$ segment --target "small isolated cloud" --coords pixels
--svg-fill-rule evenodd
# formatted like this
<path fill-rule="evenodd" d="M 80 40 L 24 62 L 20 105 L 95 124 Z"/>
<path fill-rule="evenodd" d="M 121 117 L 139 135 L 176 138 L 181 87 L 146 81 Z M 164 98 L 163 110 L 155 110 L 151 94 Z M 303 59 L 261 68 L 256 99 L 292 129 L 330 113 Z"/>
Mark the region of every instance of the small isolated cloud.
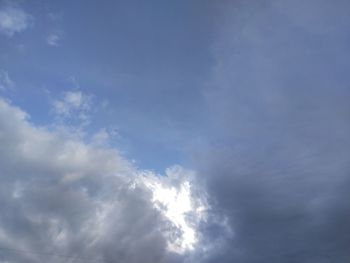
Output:
<path fill-rule="evenodd" d="M 52 105 L 54 114 L 59 118 L 63 120 L 79 121 L 83 124 L 88 124 L 90 121 L 90 116 L 92 99 L 92 95 L 88 95 L 83 93 L 84 92 L 77 90 L 79 91 L 71 91 L 63 92 L 60 98 L 53 101 Z"/>
<path fill-rule="evenodd" d="M 4 70 L 0 70 L 0 90 L 6 90 L 6 89 L 14 87 L 14 83 L 9 76 L 8 72 Z"/>
<path fill-rule="evenodd" d="M 25 30 L 31 25 L 33 21 L 33 17 L 20 8 L 12 5 L 6 5 L 2 7 L 0 7 L 0 33 L 1 33 L 7 36 L 11 37 L 16 33 L 18 33 Z"/>
<path fill-rule="evenodd" d="M 47 15 L 47 17 L 51 22 L 55 22 L 61 20 L 63 16 L 63 13 L 51 12 L 50 11 Z"/>
<path fill-rule="evenodd" d="M 53 34 L 49 34 L 46 39 L 47 44 L 51 46 L 56 46 L 56 48 L 59 44 L 59 40 L 60 41 L 62 37 L 58 34 L 51 33 Z"/>

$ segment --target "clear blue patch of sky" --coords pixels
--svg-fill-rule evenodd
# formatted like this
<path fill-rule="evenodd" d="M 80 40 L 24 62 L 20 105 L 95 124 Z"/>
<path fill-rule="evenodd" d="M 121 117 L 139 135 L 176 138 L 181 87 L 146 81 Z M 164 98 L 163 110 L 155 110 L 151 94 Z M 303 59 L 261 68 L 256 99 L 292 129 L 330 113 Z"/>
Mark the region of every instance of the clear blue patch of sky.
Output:
<path fill-rule="evenodd" d="M 8 71 L 16 84 L 15 88 L 6 94 L 32 115 L 32 121 L 41 124 L 49 124 L 53 117 L 49 109 L 50 96 L 58 96 L 61 92 L 78 88 L 70 79 L 74 78 L 79 84 L 80 90 L 88 94 L 95 94 L 94 101 L 99 104 L 104 100 L 108 100 L 108 109 L 95 112 L 90 130 L 97 130 L 101 127 L 117 126 L 120 133 L 118 144 L 123 148 L 127 156 L 136 160 L 140 167 L 160 171 L 173 163 L 186 163 L 186 149 L 192 142 L 202 136 L 202 130 L 206 123 L 206 108 L 203 96 L 203 90 L 207 84 L 207 78 L 212 66 L 212 56 L 211 51 L 214 32 L 213 21 L 218 14 L 214 4 L 208 1 L 85 1 L 25 1 L 19 5 L 34 17 L 34 22 L 32 27 L 9 38 L 1 36 L 1 53 L 0 66 Z M 45 39 L 48 35 L 59 32 L 61 39 L 56 47 L 48 46 Z M 50 18 L 50 14 L 56 15 L 55 19 Z"/>

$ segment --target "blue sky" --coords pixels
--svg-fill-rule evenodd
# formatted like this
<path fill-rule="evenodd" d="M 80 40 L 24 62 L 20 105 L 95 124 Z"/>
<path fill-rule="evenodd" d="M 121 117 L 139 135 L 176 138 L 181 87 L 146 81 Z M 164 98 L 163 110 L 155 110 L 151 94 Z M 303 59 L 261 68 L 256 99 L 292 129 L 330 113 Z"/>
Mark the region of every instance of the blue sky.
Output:
<path fill-rule="evenodd" d="M 33 122 L 44 124 L 51 120 L 49 99 L 66 91 L 78 89 L 84 93 L 95 96 L 95 102 L 108 104 L 107 109 L 98 111 L 94 114 L 94 120 L 87 129 L 93 131 L 106 126 L 117 127 L 120 135 L 114 142 L 125 149 L 125 153 L 135 159 L 141 167 L 162 170 L 172 162 L 184 162 L 185 148 L 202 136 L 200 127 L 205 125 L 205 108 L 203 96 L 212 57 L 210 51 L 214 33 L 211 21 L 216 15 L 209 2 L 197 2 L 178 1 L 170 3 L 157 2 L 151 5 L 133 1 L 125 3 L 108 1 L 99 4 L 97 10 L 95 1 L 72 2 L 66 1 L 45 1 L 36 3 L 24 2 L 20 6 L 31 16 L 28 20 L 28 28 L 9 37 L 2 36 L 1 47 L 1 65 L 16 82 L 16 86 L 8 95 L 31 114 Z"/>
<path fill-rule="evenodd" d="M 346 0 L 226 0 L 126 1 L 68 0 L 58 1 L 0 0 L 0 262 L 14 263 L 62 262 L 62 258 L 71 263 L 80 261 L 140 263 L 229 263 L 234 262 L 257 263 L 319 263 L 348 262 L 350 242 L 350 195 L 350 73 L 350 2 Z"/>

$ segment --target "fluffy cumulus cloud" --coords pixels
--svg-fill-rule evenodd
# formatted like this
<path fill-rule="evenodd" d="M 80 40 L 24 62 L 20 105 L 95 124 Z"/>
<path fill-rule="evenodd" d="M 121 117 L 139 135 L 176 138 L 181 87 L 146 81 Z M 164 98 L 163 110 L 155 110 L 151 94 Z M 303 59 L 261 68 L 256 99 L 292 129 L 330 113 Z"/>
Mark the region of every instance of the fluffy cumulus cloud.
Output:
<path fill-rule="evenodd" d="M 0 262 L 7 262 L 77 262 L 83 261 L 108 262 L 184 262 L 194 251 L 201 239 L 199 231 L 200 225 L 205 221 L 206 197 L 202 191 L 198 191 L 194 183 L 194 173 L 179 166 L 170 167 L 162 177 L 151 172 L 137 169 L 114 149 L 86 143 L 74 137 L 31 124 L 26 113 L 5 100 L 0 99 L 0 175 L 1 179 L 0 192 Z M 69 105 L 77 106 L 81 105 L 81 98 L 70 95 Z"/>
<path fill-rule="evenodd" d="M 211 118 L 212 128 L 210 142 L 198 165 L 207 187 L 209 195 L 215 200 L 217 212 L 226 215 L 232 234 L 224 239 L 222 244 L 208 262 L 244 262 L 248 263 L 287 262 L 329 263 L 334 262 L 348 262 L 350 255 L 350 195 L 348 190 L 350 186 L 350 106 L 349 101 L 350 89 L 348 41 L 350 20 L 347 12 L 350 8 L 349 1 L 231 1 L 222 11 L 221 36 L 215 46 L 214 54 L 216 62 L 206 95 L 212 113 Z M 217 235 L 217 231 L 208 231 L 208 237 Z"/>
<path fill-rule="evenodd" d="M 2 5 L 0 2 L 0 33 L 1 33 L 5 35 L 11 37 L 16 33 L 18 33 L 24 30 L 25 30 L 32 25 L 33 21 L 33 17 L 20 8 L 13 4 L 10 4 L 10 2 L 6 2 L 4 1 Z"/>

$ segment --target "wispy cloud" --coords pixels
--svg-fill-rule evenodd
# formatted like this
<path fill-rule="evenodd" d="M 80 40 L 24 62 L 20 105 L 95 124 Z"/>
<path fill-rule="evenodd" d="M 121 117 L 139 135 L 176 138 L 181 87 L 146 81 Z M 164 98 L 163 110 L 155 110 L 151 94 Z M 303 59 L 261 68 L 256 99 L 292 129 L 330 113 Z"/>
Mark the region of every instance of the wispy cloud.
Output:
<path fill-rule="evenodd" d="M 0 90 L 6 90 L 6 89 L 14 87 L 15 83 L 14 82 L 10 77 L 7 71 L 0 69 Z"/>
<path fill-rule="evenodd" d="M 16 33 L 18 33 L 25 30 L 31 26 L 33 22 L 33 16 L 27 13 L 22 9 L 21 8 L 14 5 L 12 5 L 8 4 L 1 7 L 0 8 L 0 33 L 1 33 L 7 36 L 11 37 Z"/>
<path fill-rule="evenodd" d="M 60 39 L 61 41 L 61 36 L 59 34 L 51 33 L 53 34 L 49 34 L 46 39 L 47 44 L 51 46 L 56 46 L 56 48 L 59 44 Z"/>
<path fill-rule="evenodd" d="M 50 29 L 49 30 L 46 36 L 46 43 L 50 46 L 54 47 L 58 47 L 64 35 L 64 31 L 61 24 L 63 17 L 63 13 L 53 13 L 51 12 L 47 14 L 47 25 L 48 23 Z"/>
<path fill-rule="evenodd" d="M 55 47 L 59 46 L 59 44 L 62 40 L 64 36 L 64 31 L 62 29 L 58 28 L 54 29 L 51 29 L 49 34 L 46 37 L 46 43 L 51 46 Z"/>
<path fill-rule="evenodd" d="M 54 114 L 59 118 L 66 121 L 79 121 L 81 125 L 86 126 L 90 121 L 90 116 L 93 96 L 86 94 L 79 90 L 74 91 L 66 91 L 61 94 L 60 98 L 56 99 L 52 102 L 52 109 Z"/>
<path fill-rule="evenodd" d="M 54 12 L 49 12 L 47 15 L 47 17 L 50 21 L 55 22 L 57 21 L 62 20 L 63 14 L 64 13 Z"/>

